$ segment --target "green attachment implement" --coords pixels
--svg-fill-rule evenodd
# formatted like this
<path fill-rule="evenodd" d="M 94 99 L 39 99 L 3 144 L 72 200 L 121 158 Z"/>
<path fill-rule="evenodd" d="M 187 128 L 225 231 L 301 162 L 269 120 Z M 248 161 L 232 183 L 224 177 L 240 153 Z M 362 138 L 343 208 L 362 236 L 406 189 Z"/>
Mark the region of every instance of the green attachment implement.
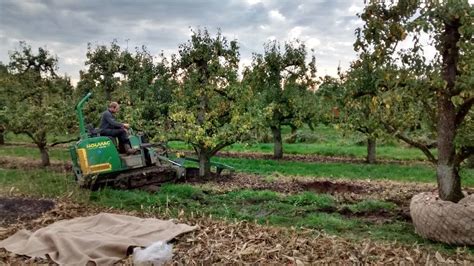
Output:
<path fill-rule="evenodd" d="M 78 118 L 79 124 L 80 135 L 80 139 L 84 139 L 88 138 L 88 134 L 87 134 L 85 126 L 83 113 L 82 111 L 84 103 L 92 96 L 92 92 L 89 92 L 76 106 L 76 113 Z"/>

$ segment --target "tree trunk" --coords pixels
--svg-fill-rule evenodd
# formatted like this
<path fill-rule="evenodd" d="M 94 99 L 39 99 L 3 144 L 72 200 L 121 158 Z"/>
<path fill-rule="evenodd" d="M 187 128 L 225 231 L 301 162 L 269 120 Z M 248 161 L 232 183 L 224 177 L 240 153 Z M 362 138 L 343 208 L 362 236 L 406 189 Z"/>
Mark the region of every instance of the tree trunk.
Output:
<path fill-rule="evenodd" d="M 274 156 L 272 156 L 276 159 L 281 159 L 283 156 L 283 149 L 281 132 L 281 128 L 280 126 L 271 127 L 271 128 L 273 136 L 274 146 Z"/>
<path fill-rule="evenodd" d="M 46 167 L 46 166 L 50 166 L 50 160 L 48 150 L 46 146 L 41 145 L 39 146 L 38 146 L 40 150 L 41 158 L 41 166 Z"/>
<path fill-rule="evenodd" d="M 445 22 L 445 29 L 442 35 L 442 40 L 443 74 L 443 78 L 447 83 L 446 87 L 439 88 L 437 94 L 438 94 L 437 105 L 438 110 L 437 137 L 438 156 L 437 167 L 437 179 L 439 196 L 443 200 L 457 202 L 464 197 L 461 190 L 460 178 L 458 171 L 459 165 L 455 165 L 455 156 L 456 154 L 454 142 L 457 128 L 456 122 L 456 110 L 451 98 L 455 87 L 455 83 L 457 75 L 457 66 L 459 54 L 459 48 L 457 44 L 460 38 L 459 29 L 460 25 L 459 20 Z"/>
<path fill-rule="evenodd" d="M 457 202 L 464 197 L 461 190 L 460 178 L 457 167 L 453 167 L 449 165 L 438 164 L 437 169 L 438 192 L 441 199 L 448 201 Z"/>
<path fill-rule="evenodd" d="M 295 143 L 297 138 L 297 127 L 293 126 L 289 126 L 291 127 L 291 134 L 289 138 L 288 138 L 286 142 L 289 143 Z"/>
<path fill-rule="evenodd" d="M 461 189 L 460 178 L 458 171 L 459 166 L 455 165 L 455 148 L 454 144 L 455 134 L 455 106 L 451 101 L 449 95 L 443 94 L 438 97 L 438 107 L 439 113 L 437 133 L 438 133 L 437 141 L 438 149 L 437 176 L 438 188 L 439 194 L 441 199 L 454 202 L 458 202 L 463 196 Z"/>
<path fill-rule="evenodd" d="M 4 145 L 5 143 L 5 135 L 6 127 L 4 125 L 0 125 L 0 145 Z"/>
<path fill-rule="evenodd" d="M 474 155 L 470 155 L 467 160 L 467 168 L 469 168 L 474 169 Z"/>
<path fill-rule="evenodd" d="M 376 163 L 376 138 L 374 137 L 368 137 L 367 142 L 367 155 L 366 159 L 367 163 L 372 164 Z"/>
<path fill-rule="evenodd" d="M 110 102 L 112 100 L 111 89 L 109 89 L 106 85 L 105 92 L 105 97 L 108 102 Z"/>
<path fill-rule="evenodd" d="M 203 177 L 209 176 L 210 172 L 210 156 L 209 156 L 205 153 L 200 153 L 198 154 L 199 160 L 199 177 L 205 178 Z"/>

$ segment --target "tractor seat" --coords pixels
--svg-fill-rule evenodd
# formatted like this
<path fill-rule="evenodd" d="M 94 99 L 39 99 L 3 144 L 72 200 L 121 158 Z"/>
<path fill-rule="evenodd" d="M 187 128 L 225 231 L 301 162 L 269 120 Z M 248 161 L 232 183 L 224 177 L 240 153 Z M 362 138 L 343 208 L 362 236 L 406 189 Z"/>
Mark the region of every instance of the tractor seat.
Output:
<path fill-rule="evenodd" d="M 86 126 L 87 132 L 90 138 L 91 137 L 97 137 L 101 134 L 99 134 L 100 130 L 98 128 L 94 128 L 92 124 L 87 124 Z"/>
<path fill-rule="evenodd" d="M 100 133 L 100 129 L 98 128 L 94 128 L 92 124 L 88 124 L 86 127 L 87 131 L 89 137 L 96 137 L 101 136 Z M 109 136 L 105 136 L 109 138 L 116 147 L 118 147 L 117 142 L 118 144 L 117 138 L 115 137 Z"/>

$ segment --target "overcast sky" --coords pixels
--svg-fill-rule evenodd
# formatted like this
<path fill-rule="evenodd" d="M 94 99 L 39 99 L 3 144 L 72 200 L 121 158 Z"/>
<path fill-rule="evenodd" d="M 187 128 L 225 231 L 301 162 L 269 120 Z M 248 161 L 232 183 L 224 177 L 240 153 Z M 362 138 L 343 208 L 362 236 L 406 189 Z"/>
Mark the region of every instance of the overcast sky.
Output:
<path fill-rule="evenodd" d="M 0 62 L 8 62 L 8 52 L 17 49 L 19 41 L 25 41 L 35 49 L 40 46 L 47 48 L 59 57 L 59 69 L 61 73 L 67 73 L 76 83 L 81 69 L 85 69 L 84 61 L 88 43 L 97 44 L 108 44 L 115 39 L 122 48 L 127 48 L 133 51 L 135 47 L 145 45 L 156 56 L 163 50 L 167 55 L 177 52 L 178 45 L 187 41 L 190 36 L 190 28 L 206 27 L 214 35 L 219 27 L 228 39 L 238 39 L 240 46 L 241 64 L 249 66 L 252 53 L 263 53 L 263 43 L 273 39 L 285 41 L 297 38 L 305 42 L 308 48 L 314 48 L 317 61 L 318 75 L 334 75 L 339 64 L 345 69 L 356 56 L 352 46 L 354 39 L 354 30 L 363 23 L 355 15 L 363 9 L 363 0 L 290 0 L 286 1 L 252 0 L 210 0 L 206 1 L 180 0 L 138 0 L 134 1 L 116 0 L 45 0 L 41 1 L 25 0 L 0 0 Z"/>

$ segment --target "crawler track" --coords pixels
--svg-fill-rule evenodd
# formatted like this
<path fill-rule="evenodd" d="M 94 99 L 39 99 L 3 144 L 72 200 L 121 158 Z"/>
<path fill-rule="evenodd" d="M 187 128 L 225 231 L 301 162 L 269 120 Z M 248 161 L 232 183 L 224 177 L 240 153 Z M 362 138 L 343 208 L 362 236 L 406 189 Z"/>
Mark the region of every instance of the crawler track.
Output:
<path fill-rule="evenodd" d="M 176 171 L 172 168 L 168 167 L 151 166 L 149 167 L 129 170 L 129 171 L 118 174 L 110 174 L 97 177 L 97 178 L 84 183 L 81 187 L 86 188 L 93 190 L 106 186 L 111 187 L 122 189 L 137 189 L 149 186 L 158 185 L 163 183 L 176 181 L 177 179 Z"/>

